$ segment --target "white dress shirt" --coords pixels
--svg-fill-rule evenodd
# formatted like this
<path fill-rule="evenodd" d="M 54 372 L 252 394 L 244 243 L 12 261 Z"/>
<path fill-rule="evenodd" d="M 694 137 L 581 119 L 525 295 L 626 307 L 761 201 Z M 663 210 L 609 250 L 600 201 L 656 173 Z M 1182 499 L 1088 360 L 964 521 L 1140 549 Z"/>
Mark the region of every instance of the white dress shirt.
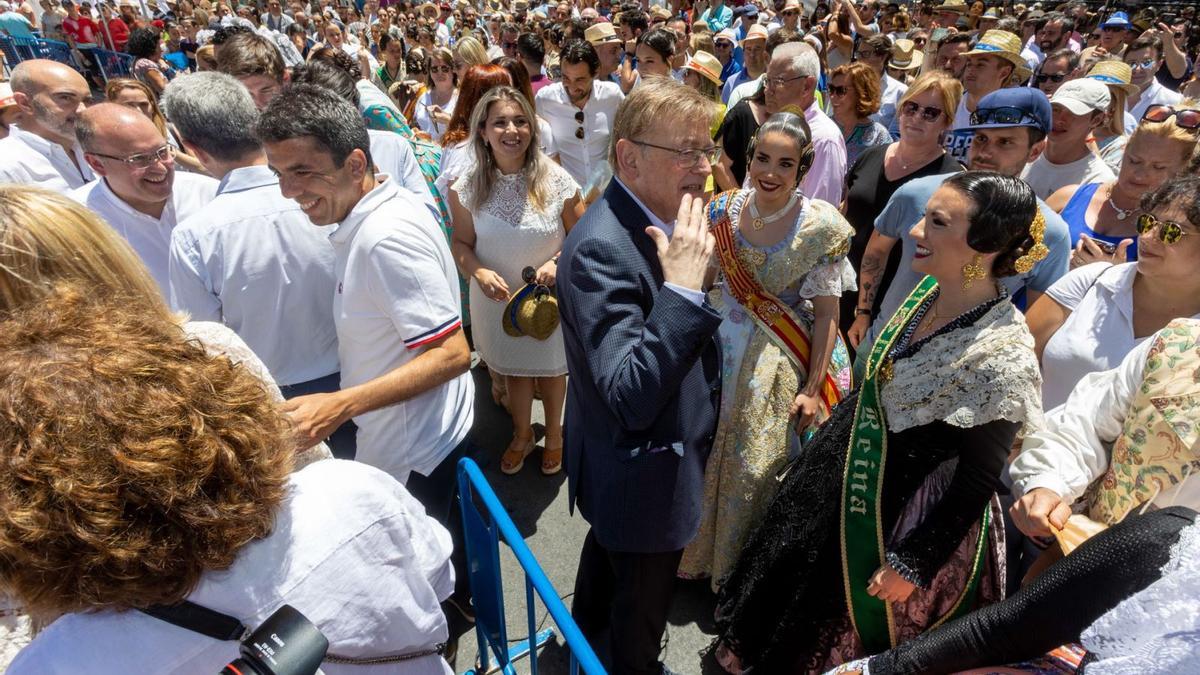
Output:
<path fill-rule="evenodd" d="M 7 138 L 0 140 L 0 183 L 10 183 L 34 185 L 65 194 L 84 185 L 95 177 L 84 159 L 82 149 L 77 145 L 73 148 L 74 162 L 62 146 L 13 125 Z"/>
<path fill-rule="evenodd" d="M 121 235 L 133 248 L 158 284 L 165 299 L 170 300 L 169 257 L 172 232 L 177 224 L 200 212 L 216 195 L 219 183 L 210 177 L 177 171 L 174 174 L 171 198 L 167 202 L 160 217 L 156 218 L 138 211 L 118 197 L 109 187 L 106 180 L 102 178 L 73 191 L 69 195 L 95 212 Z"/>
<path fill-rule="evenodd" d="M 1070 504 L 1082 496 L 1090 484 L 1106 472 L 1111 460 L 1112 445 L 1122 434 L 1126 417 L 1142 383 L 1146 360 L 1155 341 L 1147 338 L 1126 355 L 1115 369 L 1088 374 L 1080 380 L 1064 404 L 1048 412 L 1045 419 L 1046 427 L 1027 436 L 1009 471 L 1017 497 L 1037 488 L 1049 488 Z M 1160 492 L 1151 502 L 1161 507 L 1179 505 L 1200 510 L 1200 479 L 1189 479 Z"/>
<path fill-rule="evenodd" d="M 400 484 L 377 469 L 355 462 L 330 459 L 316 462 L 291 475 L 271 534 L 243 547 L 228 570 L 204 572 L 188 600 L 239 619 L 247 627 L 256 628 L 284 603 L 292 606 L 314 623 L 329 642 L 329 653 L 359 658 L 412 653 L 432 648 L 448 639 L 447 625 L 439 605 L 453 590 L 454 571 L 449 561 L 452 545 L 449 535 Z M 238 656 L 238 641 L 219 641 L 135 611 L 102 611 L 64 615 L 40 633 L 7 670 L 11 675 L 40 675 L 152 673 L 213 673 Z M 320 667 L 326 675 L 451 675 L 451 671 L 441 656 L 434 654 L 397 663 L 349 665 L 326 662 Z"/>
<path fill-rule="evenodd" d="M 1183 100 L 1182 94 L 1166 87 L 1160 83 L 1157 79 L 1153 79 L 1150 84 L 1140 97 L 1137 103 L 1131 106 L 1129 111 L 1135 120 L 1140 122 L 1145 111 L 1149 106 L 1155 104 L 1174 105 Z"/>
<path fill-rule="evenodd" d="M 338 336 L 342 389 L 353 387 L 391 372 L 417 358 L 429 345 L 461 327 L 459 280 L 444 234 L 430 211 L 386 176 L 380 184 L 363 198 L 329 236 L 335 252 L 336 289 L 332 302 Z M 404 483 L 412 470 L 427 476 L 466 437 L 473 421 L 474 386 L 468 372 L 409 399 L 353 418 L 358 427 L 356 459 L 386 471 Z"/>
<path fill-rule="evenodd" d="M 409 141 L 395 132 L 368 129 L 372 159 L 376 173 L 391 176 L 396 183 L 412 192 L 431 207 L 436 209 L 436 204 L 421 171 Z"/>
<path fill-rule="evenodd" d="M 599 176 L 606 172 L 609 141 L 617 109 L 624 98 L 619 86 L 613 83 L 593 80 L 592 92 L 582 110 L 584 119 L 582 125 L 576 121 L 576 114 L 581 110 L 571 102 L 564 86 L 561 82 L 543 87 L 535 96 L 538 115 L 548 121 L 558 150 L 560 163 L 587 194 Z M 576 135 L 579 128 L 584 129 L 584 139 L 579 139 Z"/>
<path fill-rule="evenodd" d="M 188 312 L 193 319 L 223 323 L 237 333 L 264 362 L 275 381 L 282 385 L 295 385 L 338 372 L 337 338 L 331 299 L 335 290 L 333 249 L 328 240 L 328 229 L 313 225 L 296 202 L 281 195 L 278 179 L 267 166 L 250 166 L 232 170 L 220 183 L 216 197 L 200 212 L 183 221 L 172 233 L 169 258 L 170 304 L 176 310 Z"/>

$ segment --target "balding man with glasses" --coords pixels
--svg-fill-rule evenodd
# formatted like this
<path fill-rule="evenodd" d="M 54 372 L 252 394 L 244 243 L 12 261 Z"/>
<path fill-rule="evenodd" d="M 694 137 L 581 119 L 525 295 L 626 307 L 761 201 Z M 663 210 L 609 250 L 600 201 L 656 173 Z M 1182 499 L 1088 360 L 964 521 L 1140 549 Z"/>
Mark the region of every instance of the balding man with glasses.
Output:
<path fill-rule="evenodd" d="M 87 164 L 98 179 L 68 194 L 95 212 L 128 241 L 147 267 L 168 300 L 170 288 L 168 262 L 172 233 L 177 224 L 206 207 L 216 195 L 219 182 L 206 176 L 175 171 L 174 150 L 154 124 L 137 110 L 113 103 L 101 103 L 82 112 L 76 120 L 75 133 Z"/>

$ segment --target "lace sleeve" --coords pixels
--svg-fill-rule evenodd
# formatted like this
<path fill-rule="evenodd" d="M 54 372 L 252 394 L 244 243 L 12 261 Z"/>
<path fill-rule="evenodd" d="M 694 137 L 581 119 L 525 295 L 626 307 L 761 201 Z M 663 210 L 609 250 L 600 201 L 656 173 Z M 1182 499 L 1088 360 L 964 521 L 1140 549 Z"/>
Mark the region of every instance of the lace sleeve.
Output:
<path fill-rule="evenodd" d="M 840 261 L 817 266 L 806 275 L 799 292 L 801 298 L 811 298 L 825 296 L 833 296 L 840 297 L 844 292 L 857 289 L 856 276 L 853 267 L 847 258 L 842 258 Z"/>
<path fill-rule="evenodd" d="M 220 323 L 191 321 L 185 324 L 183 328 L 187 335 L 198 342 L 210 355 L 226 357 L 235 364 L 247 369 L 260 380 L 270 396 L 281 404 L 284 399 L 278 386 L 265 365 L 244 341 L 234 331 Z M 318 460 L 331 458 L 332 454 L 327 445 L 324 442 L 296 454 L 294 471 L 296 471 Z"/>
<path fill-rule="evenodd" d="M 471 177 L 469 173 L 456 178 L 450 188 L 457 194 L 459 202 L 470 211 L 478 210 L 478 206 L 473 203 L 473 193 Z"/>

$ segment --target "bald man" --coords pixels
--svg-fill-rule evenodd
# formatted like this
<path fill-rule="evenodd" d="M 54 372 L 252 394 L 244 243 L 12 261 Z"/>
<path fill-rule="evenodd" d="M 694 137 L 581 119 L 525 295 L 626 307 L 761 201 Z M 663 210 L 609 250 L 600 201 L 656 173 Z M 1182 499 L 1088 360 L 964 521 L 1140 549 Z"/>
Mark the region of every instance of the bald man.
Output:
<path fill-rule="evenodd" d="M 10 128 L 9 137 L 0 140 L 0 182 L 36 185 L 63 193 L 82 186 L 94 178 L 77 145 L 74 133 L 74 124 L 91 94 L 85 79 L 74 70 L 54 60 L 25 60 L 14 68 L 10 84 L 16 106 L 21 112 L 20 122 Z"/>
<path fill-rule="evenodd" d="M 216 196 L 218 181 L 196 174 L 175 172 L 173 149 L 151 121 L 137 110 L 112 103 L 101 103 L 81 112 L 76 120 L 75 133 L 87 164 L 98 177 L 95 181 L 73 191 L 68 194 L 97 213 L 131 244 L 158 283 L 165 298 L 169 299 L 169 279 L 168 262 L 172 232 L 178 223 L 199 212 Z"/>

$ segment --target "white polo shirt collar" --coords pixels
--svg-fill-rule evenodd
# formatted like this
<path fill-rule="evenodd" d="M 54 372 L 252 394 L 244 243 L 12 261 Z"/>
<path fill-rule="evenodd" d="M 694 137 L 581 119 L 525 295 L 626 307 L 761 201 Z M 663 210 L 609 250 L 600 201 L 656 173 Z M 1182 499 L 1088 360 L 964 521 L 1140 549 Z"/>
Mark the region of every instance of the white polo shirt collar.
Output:
<path fill-rule="evenodd" d="M 377 174 L 375 177 L 378 182 L 375 188 L 366 194 L 351 210 L 347 217 L 338 223 L 329 236 L 332 243 L 343 244 L 351 240 L 359 227 L 371 213 L 375 211 L 379 206 L 398 195 L 396 184 L 386 174 Z"/>

